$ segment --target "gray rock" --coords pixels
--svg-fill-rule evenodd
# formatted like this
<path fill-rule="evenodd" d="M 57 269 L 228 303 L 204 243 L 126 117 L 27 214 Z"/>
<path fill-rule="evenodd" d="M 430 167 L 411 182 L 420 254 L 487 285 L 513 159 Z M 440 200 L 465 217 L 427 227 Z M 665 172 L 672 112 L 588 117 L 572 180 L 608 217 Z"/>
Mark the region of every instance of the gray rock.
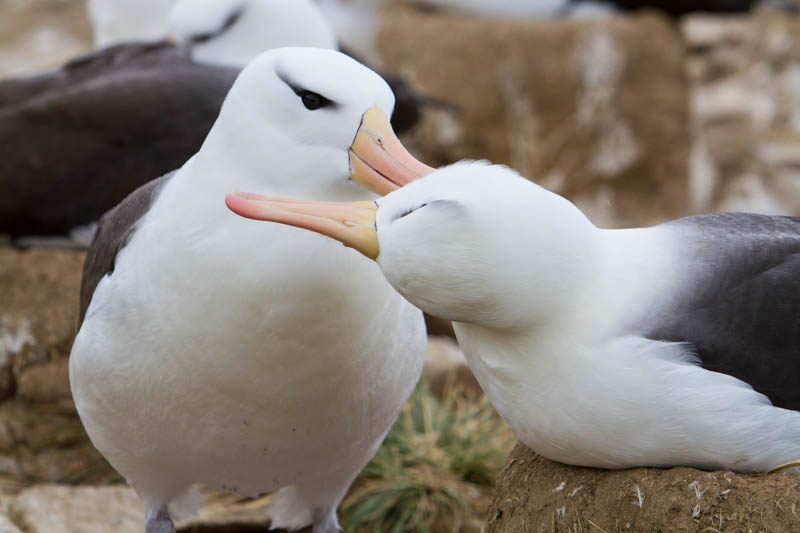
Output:
<path fill-rule="evenodd" d="M 24 491 L 15 497 L 11 505 L 11 517 L 28 533 L 106 533 L 112 531 L 116 533 L 139 533 L 143 530 L 144 514 L 142 505 L 132 490 L 121 486 L 95 487 L 75 487 L 52 485 L 41 485 Z"/>
<path fill-rule="evenodd" d="M 777 214 L 800 215 L 800 194 L 796 171 L 800 158 L 800 47 L 796 37 L 800 31 L 800 22 L 797 17 L 765 9 L 749 17 L 713 17 L 706 15 L 693 15 L 685 18 L 681 27 L 683 37 L 687 44 L 686 71 L 692 86 L 693 155 L 703 154 L 692 161 L 691 174 L 693 210 L 697 212 L 735 210 Z"/>
<path fill-rule="evenodd" d="M 16 394 L 20 398 L 31 403 L 49 403 L 71 406 L 71 392 L 69 386 L 69 360 L 65 357 L 59 357 L 47 363 L 30 367 L 22 371 L 19 375 Z"/>
<path fill-rule="evenodd" d="M 0 514 L 0 533 L 23 533 L 10 519 Z"/>

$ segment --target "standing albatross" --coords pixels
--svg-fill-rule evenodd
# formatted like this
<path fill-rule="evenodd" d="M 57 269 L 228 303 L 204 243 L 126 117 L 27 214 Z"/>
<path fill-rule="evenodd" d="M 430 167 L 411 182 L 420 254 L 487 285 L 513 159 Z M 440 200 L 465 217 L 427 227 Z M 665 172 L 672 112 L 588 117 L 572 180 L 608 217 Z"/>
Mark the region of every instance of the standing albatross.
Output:
<path fill-rule="evenodd" d="M 428 313 L 451 320 L 469 364 L 493 404 L 527 446 L 549 459 L 576 465 L 609 468 L 680 465 L 761 473 L 800 459 L 800 277 L 800 219 L 749 214 L 721 214 L 690 217 L 647 229 L 607 230 L 597 229 L 571 202 L 524 179 L 508 168 L 470 162 L 450 166 L 376 201 L 351 205 L 277 202 L 255 196 L 228 196 L 228 206 L 249 218 L 278 221 L 329 234 L 376 260 L 389 282 L 410 301 Z"/>
<path fill-rule="evenodd" d="M 419 377 L 425 357 L 425 333 L 422 315 L 391 288 L 375 265 L 326 238 L 291 228 L 254 223 L 231 214 L 220 200 L 231 187 L 333 200 L 356 196 L 366 200 L 376 197 L 358 182 L 384 193 L 431 170 L 411 157 L 394 136 L 388 122 L 393 103 L 392 92 L 379 76 L 346 56 L 330 50 L 287 48 L 263 53 L 239 75 L 200 151 L 176 172 L 142 187 L 102 219 L 86 262 L 81 295 L 81 324 L 70 356 L 70 380 L 76 406 L 92 442 L 138 493 L 147 510 L 147 533 L 173 532 L 169 506 L 182 500 L 190 484 L 199 483 L 250 496 L 276 491 L 271 514 L 273 527 L 298 528 L 312 523 L 317 533 L 337 531 L 336 509 L 350 484 L 377 449 Z"/>

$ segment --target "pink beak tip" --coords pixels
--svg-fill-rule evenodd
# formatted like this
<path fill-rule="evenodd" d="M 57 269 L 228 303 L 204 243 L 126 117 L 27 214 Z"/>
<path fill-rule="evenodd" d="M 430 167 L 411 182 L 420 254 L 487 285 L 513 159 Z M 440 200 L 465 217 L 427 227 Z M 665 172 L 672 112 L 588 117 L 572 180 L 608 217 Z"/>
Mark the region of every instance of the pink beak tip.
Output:
<path fill-rule="evenodd" d="M 253 218 L 256 210 L 254 205 L 246 199 L 241 197 L 238 192 L 232 192 L 227 195 L 225 199 L 225 203 L 229 210 L 240 216 L 248 218 Z"/>

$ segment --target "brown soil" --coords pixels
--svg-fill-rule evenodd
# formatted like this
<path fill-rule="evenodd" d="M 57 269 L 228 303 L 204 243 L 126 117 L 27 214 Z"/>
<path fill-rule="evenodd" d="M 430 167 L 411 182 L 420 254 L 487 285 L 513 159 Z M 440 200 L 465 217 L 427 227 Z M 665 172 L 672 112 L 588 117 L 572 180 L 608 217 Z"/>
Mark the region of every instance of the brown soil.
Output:
<path fill-rule="evenodd" d="M 91 46 L 91 31 L 85 8 L 86 0 L 0 0 L 0 78 L 25 75 L 58 67 L 71 58 L 89 50 Z"/>
<path fill-rule="evenodd" d="M 609 532 L 633 531 L 640 532 L 781 532 L 800 531 L 800 519 L 797 514 L 800 501 L 800 478 L 793 475 L 741 475 L 728 472 L 705 472 L 689 468 L 659 469 L 638 468 L 633 470 L 613 471 L 573 467 L 549 461 L 518 444 L 510 456 L 498 484 L 488 521 L 488 533 L 581 532 L 586 531 Z"/>
<path fill-rule="evenodd" d="M 617 226 L 647 224 L 681 216 L 688 213 L 689 87 L 683 69 L 684 49 L 673 23 L 654 13 L 599 21 L 525 22 L 483 19 L 443 13 L 435 15 L 407 8 L 394 8 L 388 11 L 380 36 L 381 52 L 388 69 L 406 76 L 421 93 L 456 106 L 452 125 L 419 130 L 403 142 L 429 164 L 439 165 L 465 158 L 486 159 L 513 167 L 523 175 L 574 201 L 598 224 Z"/>

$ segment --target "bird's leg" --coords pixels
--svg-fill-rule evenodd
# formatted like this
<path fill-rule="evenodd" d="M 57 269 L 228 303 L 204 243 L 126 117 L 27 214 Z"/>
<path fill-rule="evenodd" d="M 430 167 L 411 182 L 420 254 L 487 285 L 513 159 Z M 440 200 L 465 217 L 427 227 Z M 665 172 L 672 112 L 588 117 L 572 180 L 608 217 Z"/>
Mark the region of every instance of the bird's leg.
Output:
<path fill-rule="evenodd" d="M 156 509 L 148 509 L 145 524 L 145 533 L 175 533 L 174 524 L 165 505 Z"/>
<path fill-rule="evenodd" d="M 338 522 L 335 511 L 318 509 L 314 514 L 314 520 L 312 533 L 339 533 L 341 529 Z"/>

